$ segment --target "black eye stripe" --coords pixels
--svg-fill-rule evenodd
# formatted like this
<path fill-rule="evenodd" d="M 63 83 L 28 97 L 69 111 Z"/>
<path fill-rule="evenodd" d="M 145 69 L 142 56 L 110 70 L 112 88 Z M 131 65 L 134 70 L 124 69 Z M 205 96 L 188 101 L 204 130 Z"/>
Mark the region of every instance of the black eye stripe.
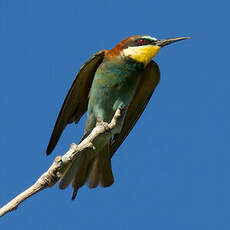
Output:
<path fill-rule="evenodd" d="M 127 43 L 125 45 L 123 48 L 133 47 L 137 46 L 141 46 L 150 44 L 154 44 L 156 42 L 153 40 L 148 39 L 144 38 L 140 38 L 142 37 L 138 38 Z"/>

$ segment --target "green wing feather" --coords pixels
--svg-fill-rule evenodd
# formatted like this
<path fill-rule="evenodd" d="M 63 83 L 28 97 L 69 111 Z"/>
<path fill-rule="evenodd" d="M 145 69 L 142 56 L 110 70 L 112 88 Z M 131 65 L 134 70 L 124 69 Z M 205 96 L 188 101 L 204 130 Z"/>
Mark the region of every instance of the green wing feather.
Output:
<path fill-rule="evenodd" d="M 73 83 L 65 99 L 59 114 L 53 131 L 46 151 L 47 155 L 51 153 L 55 147 L 66 125 L 75 121 L 77 123 L 85 112 L 86 112 L 88 104 L 88 97 L 91 86 L 96 70 L 103 60 L 105 52 L 105 50 L 101 50 L 93 56 L 82 66 Z"/>
<path fill-rule="evenodd" d="M 135 95 L 128 109 L 123 126 L 123 127 L 120 134 L 115 135 L 114 139 L 111 144 L 110 152 L 111 156 L 112 157 L 116 151 L 128 135 L 136 123 L 143 112 L 151 97 L 160 79 L 160 73 L 158 65 L 153 61 L 151 61 L 146 68 L 142 76 L 140 81 Z"/>

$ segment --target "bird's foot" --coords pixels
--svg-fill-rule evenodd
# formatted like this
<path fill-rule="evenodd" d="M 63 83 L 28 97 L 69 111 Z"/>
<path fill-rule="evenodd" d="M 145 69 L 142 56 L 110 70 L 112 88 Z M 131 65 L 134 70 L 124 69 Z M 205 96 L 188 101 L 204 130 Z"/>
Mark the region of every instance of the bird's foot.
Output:
<path fill-rule="evenodd" d="M 118 108 L 122 111 L 126 110 L 126 106 L 123 104 L 121 104 Z"/>
<path fill-rule="evenodd" d="M 109 124 L 108 123 L 103 121 L 102 118 L 98 117 L 100 118 L 97 118 L 97 125 L 101 125 L 105 128 L 106 132 L 110 132 Z"/>

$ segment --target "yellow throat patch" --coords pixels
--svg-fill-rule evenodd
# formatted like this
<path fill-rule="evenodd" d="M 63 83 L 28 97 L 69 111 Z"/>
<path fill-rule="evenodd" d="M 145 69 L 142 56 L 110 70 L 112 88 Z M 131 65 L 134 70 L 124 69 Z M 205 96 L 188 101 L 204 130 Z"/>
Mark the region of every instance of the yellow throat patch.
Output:
<path fill-rule="evenodd" d="M 157 54 L 161 47 L 156 45 L 155 46 L 151 45 L 145 45 L 143 46 L 129 47 L 123 50 L 123 55 L 131 58 L 138 62 L 143 63 L 145 67 L 150 61 L 151 61 L 153 57 Z"/>

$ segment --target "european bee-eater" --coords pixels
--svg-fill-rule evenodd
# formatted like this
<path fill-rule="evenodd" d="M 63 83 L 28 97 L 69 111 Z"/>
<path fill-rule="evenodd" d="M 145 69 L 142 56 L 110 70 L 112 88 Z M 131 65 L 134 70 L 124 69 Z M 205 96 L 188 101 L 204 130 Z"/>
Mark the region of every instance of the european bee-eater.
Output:
<path fill-rule="evenodd" d="M 87 181 L 89 188 L 95 188 L 99 184 L 104 187 L 112 185 L 114 181 L 111 165 L 111 158 L 127 136 L 143 112 L 150 98 L 160 79 L 160 74 L 158 66 L 152 59 L 158 52 L 163 47 L 169 44 L 189 38 L 187 37 L 172 38 L 160 40 L 150 36 L 143 36 L 139 35 L 130 37 L 122 41 L 116 46 L 110 50 L 103 50 L 98 52 L 92 57 L 82 66 L 73 83 L 66 97 L 58 116 L 47 150 L 47 154 L 51 153 L 55 147 L 66 125 L 73 122 L 78 123 L 83 114 L 87 111 L 87 120 L 84 134 L 82 139 L 86 138 L 91 132 L 96 125 L 97 121 L 100 120 L 109 123 L 114 115 L 115 111 L 119 108 L 123 108 L 125 111 L 124 119 L 116 130 L 116 135 L 110 140 L 104 140 L 99 147 L 92 151 L 84 152 L 69 166 L 64 174 L 59 186 L 62 190 L 72 182 L 74 190 L 72 199 L 74 199 L 79 188 Z"/>

